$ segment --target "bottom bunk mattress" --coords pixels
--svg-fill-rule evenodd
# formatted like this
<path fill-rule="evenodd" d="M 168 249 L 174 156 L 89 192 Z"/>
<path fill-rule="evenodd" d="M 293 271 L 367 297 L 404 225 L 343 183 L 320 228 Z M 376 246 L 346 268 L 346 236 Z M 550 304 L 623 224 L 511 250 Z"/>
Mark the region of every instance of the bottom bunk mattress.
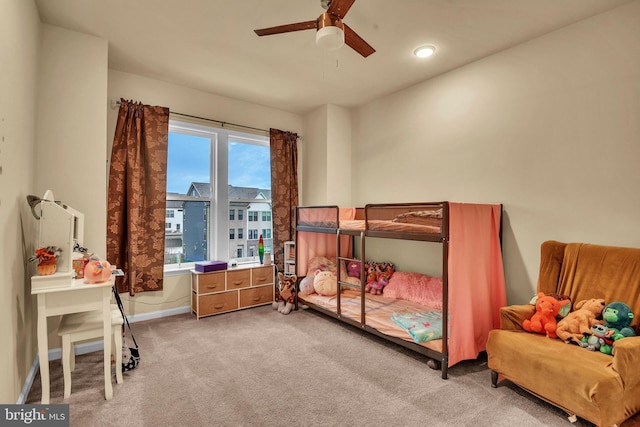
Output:
<path fill-rule="evenodd" d="M 393 299 L 366 293 L 365 298 L 365 324 L 386 335 L 414 343 L 438 352 L 442 352 L 441 325 L 438 321 L 441 311 L 402 299 Z M 340 314 L 361 324 L 361 295 L 360 290 L 352 289 L 344 289 L 340 295 Z M 337 296 L 325 296 L 314 293 L 299 297 L 301 303 L 308 303 L 316 305 L 337 314 Z"/>

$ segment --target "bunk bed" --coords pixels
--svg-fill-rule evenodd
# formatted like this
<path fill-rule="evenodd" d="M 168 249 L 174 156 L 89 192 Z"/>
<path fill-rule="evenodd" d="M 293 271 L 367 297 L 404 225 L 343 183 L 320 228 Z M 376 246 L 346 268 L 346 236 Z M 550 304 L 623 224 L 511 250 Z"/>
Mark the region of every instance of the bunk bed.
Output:
<path fill-rule="evenodd" d="M 441 368 L 442 379 L 447 379 L 447 369 L 462 360 L 475 359 L 484 350 L 489 331 L 499 326 L 499 308 L 506 305 L 506 297 L 501 248 L 501 230 L 502 206 L 498 204 L 477 204 L 450 202 L 416 203 L 369 204 L 362 208 L 330 206 L 296 207 L 296 272 L 299 286 L 309 273 L 308 268 L 316 257 L 326 257 L 334 262 L 337 269 L 337 292 L 333 295 L 299 294 L 299 302 L 320 312 L 429 357 L 436 362 L 428 366 Z M 440 246 L 442 256 L 441 275 L 437 276 L 440 294 L 436 301 L 427 302 L 367 293 L 364 286 L 367 243 L 371 239 L 387 239 L 419 241 Z M 396 320 L 401 316 L 416 314 L 431 315 L 439 320 L 433 323 L 439 330 L 428 339 L 419 339 Z M 351 261 L 360 262 L 360 283 L 344 280 L 340 265 Z M 402 254 L 395 253 L 396 262 L 401 261 Z"/>

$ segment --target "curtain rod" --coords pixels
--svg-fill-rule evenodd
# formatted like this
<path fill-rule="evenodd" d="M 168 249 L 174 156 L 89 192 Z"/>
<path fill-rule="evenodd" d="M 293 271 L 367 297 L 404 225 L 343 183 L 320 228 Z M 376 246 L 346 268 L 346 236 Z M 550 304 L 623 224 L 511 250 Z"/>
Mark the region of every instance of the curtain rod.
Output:
<path fill-rule="evenodd" d="M 223 127 L 227 125 L 258 131 L 266 133 L 267 135 L 271 132 L 268 130 L 262 129 L 249 126 L 226 122 L 218 120 L 191 115 L 177 112 L 170 111 L 170 114 L 207 121 L 217 123 Z M 112 109 L 114 109 L 121 104 L 121 100 L 112 100 L 111 105 Z"/>

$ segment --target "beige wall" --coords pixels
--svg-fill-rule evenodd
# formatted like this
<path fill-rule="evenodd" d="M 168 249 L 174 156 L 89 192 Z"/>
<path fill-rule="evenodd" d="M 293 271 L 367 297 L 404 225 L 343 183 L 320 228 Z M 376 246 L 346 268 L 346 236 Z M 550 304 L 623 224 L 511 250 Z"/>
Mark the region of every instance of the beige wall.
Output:
<path fill-rule="evenodd" d="M 356 110 L 353 115 L 353 203 L 451 200 L 467 202 L 495 202 L 504 204 L 504 257 L 509 301 L 523 303 L 531 297 L 537 280 L 540 243 L 548 239 L 640 247 L 640 194 L 637 189 L 640 178 L 640 127 L 637 122 L 640 114 L 640 2 L 636 1 L 473 63 L 405 90 L 377 100 Z"/>
<path fill-rule="evenodd" d="M 303 134 L 303 121 L 301 116 L 275 109 L 211 94 L 143 77 L 114 70 L 109 70 L 108 100 L 130 99 L 152 105 L 159 105 L 170 108 L 171 111 L 263 129 L 275 128 Z M 165 277 L 164 290 L 159 292 L 148 292 L 131 297 L 123 294 L 122 298 L 127 314 L 133 316 L 143 316 L 147 313 L 159 311 L 175 310 L 189 305 L 191 296 L 189 275 L 185 273 Z M 108 110 L 107 139 L 105 152 L 110 153 L 117 117 L 117 108 Z"/>
<path fill-rule="evenodd" d="M 0 269 L 0 341 L 3 347 L 0 353 L 0 403 L 7 404 L 16 403 L 35 355 L 34 312 L 24 261 L 26 254 L 25 242 L 31 240 L 30 228 L 31 216 L 26 203 L 26 196 L 34 190 L 34 170 L 36 95 L 39 45 L 39 20 L 36 8 L 31 1 L 9 0 L 0 2 L 0 165 L 0 240 L 1 244 Z M 23 233 L 23 223 L 28 224 Z"/>
<path fill-rule="evenodd" d="M 107 159 L 104 144 L 106 134 L 108 43 L 103 39 L 49 25 L 42 24 L 42 52 L 39 70 L 36 169 L 36 194 L 41 195 L 48 189 L 53 190 L 55 198 L 85 214 L 84 247 L 101 256 L 106 256 L 106 177 L 104 172 Z"/>
<path fill-rule="evenodd" d="M 300 147 L 300 158 L 304 167 L 301 168 L 302 174 L 300 185 L 300 205 L 321 205 L 329 203 L 341 206 L 351 206 L 351 200 L 351 115 L 351 110 L 334 105 L 325 105 L 306 114 L 304 118 L 304 139 Z"/>

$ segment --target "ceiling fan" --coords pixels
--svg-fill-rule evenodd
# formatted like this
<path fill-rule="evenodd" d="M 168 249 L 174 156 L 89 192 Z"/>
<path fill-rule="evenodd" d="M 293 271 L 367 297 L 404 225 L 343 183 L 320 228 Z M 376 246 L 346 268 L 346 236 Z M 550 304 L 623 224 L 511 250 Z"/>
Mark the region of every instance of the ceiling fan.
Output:
<path fill-rule="evenodd" d="M 329 50 L 334 50 L 340 47 L 345 43 L 361 55 L 367 57 L 376 51 L 371 46 L 348 26 L 341 21 L 343 19 L 355 1 L 356 0 L 321 0 L 321 5 L 326 11 L 315 20 L 296 23 L 267 28 L 254 30 L 258 36 L 263 36 L 312 29 L 316 29 L 316 45 Z"/>

